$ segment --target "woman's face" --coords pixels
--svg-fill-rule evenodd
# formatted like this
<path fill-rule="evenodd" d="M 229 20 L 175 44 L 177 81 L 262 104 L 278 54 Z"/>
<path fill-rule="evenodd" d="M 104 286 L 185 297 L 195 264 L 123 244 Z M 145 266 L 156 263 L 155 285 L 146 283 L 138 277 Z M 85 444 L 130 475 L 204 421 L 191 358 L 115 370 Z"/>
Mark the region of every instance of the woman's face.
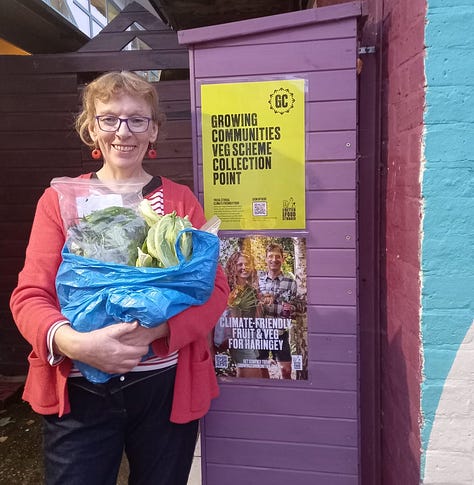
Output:
<path fill-rule="evenodd" d="M 104 159 L 104 165 L 113 170 L 131 173 L 135 170 L 141 169 L 143 159 L 150 143 L 155 142 L 158 134 L 158 128 L 155 122 L 150 121 L 148 128 L 145 132 L 137 133 L 131 132 L 126 123 L 122 122 L 116 131 L 104 131 L 100 129 L 98 121 L 94 120 L 93 124 L 90 128 L 91 137 L 101 151 Z M 96 116 L 108 115 L 127 119 L 131 117 L 146 117 L 151 118 L 151 108 L 144 99 L 126 94 L 122 94 L 109 100 L 106 104 L 98 99 L 95 103 Z"/>
<path fill-rule="evenodd" d="M 238 280 L 242 281 L 246 281 L 251 275 L 252 268 L 251 267 L 250 261 L 244 256 L 240 256 L 237 261 L 236 264 L 236 273 Z"/>

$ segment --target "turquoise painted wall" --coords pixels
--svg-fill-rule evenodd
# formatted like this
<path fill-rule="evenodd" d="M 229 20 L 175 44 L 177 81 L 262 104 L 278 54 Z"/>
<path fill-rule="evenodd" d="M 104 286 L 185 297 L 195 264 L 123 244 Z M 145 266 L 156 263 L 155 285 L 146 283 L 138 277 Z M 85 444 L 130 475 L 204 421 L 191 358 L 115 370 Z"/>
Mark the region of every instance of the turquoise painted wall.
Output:
<path fill-rule="evenodd" d="M 424 418 L 422 430 L 422 477 L 425 472 L 425 483 L 440 483 L 428 468 L 429 457 L 442 453 L 434 442 L 433 433 L 437 421 L 468 418 L 465 423 L 474 422 L 473 406 L 465 406 L 464 385 L 472 389 L 474 378 L 471 363 L 474 359 L 469 342 L 465 352 L 458 352 L 473 322 L 474 270 L 474 162 L 474 0 L 428 0 L 427 21 L 425 33 L 426 51 L 425 69 L 426 77 L 426 97 L 424 151 L 425 165 L 422 177 L 422 190 L 424 210 L 421 263 L 422 269 L 422 310 L 421 325 L 424 361 L 421 405 Z M 472 434 L 470 447 L 451 451 L 472 460 Z M 454 361 L 464 359 L 454 380 L 448 380 Z M 473 478 L 463 474 L 452 477 L 452 483 L 462 483 Z M 457 426 L 446 426 L 446 443 L 452 438 Z M 448 413 L 439 406 L 444 394 L 446 403 L 453 408 Z"/>

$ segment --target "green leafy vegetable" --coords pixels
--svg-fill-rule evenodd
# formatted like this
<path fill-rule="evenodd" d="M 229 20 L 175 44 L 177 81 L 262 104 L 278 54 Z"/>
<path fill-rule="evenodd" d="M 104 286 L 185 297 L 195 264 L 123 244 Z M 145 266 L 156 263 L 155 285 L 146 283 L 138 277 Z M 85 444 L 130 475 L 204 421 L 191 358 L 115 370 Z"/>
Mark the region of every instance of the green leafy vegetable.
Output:
<path fill-rule="evenodd" d="M 141 248 L 137 262 L 137 266 L 147 266 L 170 267 L 178 264 L 178 258 L 175 246 L 179 232 L 185 228 L 193 227 L 187 215 L 183 218 L 177 215 L 176 210 L 161 217 L 154 223 L 149 228 L 146 240 L 146 246 Z M 188 232 L 182 235 L 179 244 L 181 252 L 185 259 L 189 260 L 192 254 L 192 234 Z M 146 255 L 151 256 L 151 259 L 146 258 Z"/>
<path fill-rule="evenodd" d="M 71 253 L 105 262 L 135 266 L 138 255 L 138 247 L 142 247 L 146 238 L 148 227 L 145 221 L 134 209 L 114 206 L 108 208 L 95 211 L 81 219 L 78 224 L 70 228 L 68 232 L 68 246 Z"/>

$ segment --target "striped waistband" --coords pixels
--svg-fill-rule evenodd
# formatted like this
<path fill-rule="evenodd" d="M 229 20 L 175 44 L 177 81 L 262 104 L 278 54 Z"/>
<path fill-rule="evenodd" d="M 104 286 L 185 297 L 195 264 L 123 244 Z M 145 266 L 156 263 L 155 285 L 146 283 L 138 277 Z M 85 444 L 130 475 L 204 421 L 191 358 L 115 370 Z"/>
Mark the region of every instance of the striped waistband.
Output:
<path fill-rule="evenodd" d="M 132 368 L 131 372 L 146 372 L 156 370 L 164 369 L 168 367 L 175 366 L 178 361 L 178 353 L 177 351 L 165 357 L 161 357 L 153 356 L 148 359 L 141 362 L 133 369 Z M 68 377 L 82 377 L 81 373 L 74 365 Z"/>

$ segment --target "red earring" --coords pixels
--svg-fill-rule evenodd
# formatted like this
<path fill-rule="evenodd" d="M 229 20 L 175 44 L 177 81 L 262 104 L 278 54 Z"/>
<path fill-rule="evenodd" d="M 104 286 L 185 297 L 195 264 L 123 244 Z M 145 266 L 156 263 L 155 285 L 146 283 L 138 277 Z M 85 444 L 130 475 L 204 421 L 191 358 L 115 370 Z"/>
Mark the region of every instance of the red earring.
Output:
<path fill-rule="evenodd" d="M 100 159 L 102 155 L 100 149 L 96 148 L 93 151 L 92 149 L 91 155 L 94 160 L 98 160 Z"/>
<path fill-rule="evenodd" d="M 152 159 L 156 159 L 157 157 L 157 152 L 155 148 L 153 147 L 155 147 L 154 143 L 152 144 L 150 144 L 150 146 L 148 150 L 148 158 Z"/>

